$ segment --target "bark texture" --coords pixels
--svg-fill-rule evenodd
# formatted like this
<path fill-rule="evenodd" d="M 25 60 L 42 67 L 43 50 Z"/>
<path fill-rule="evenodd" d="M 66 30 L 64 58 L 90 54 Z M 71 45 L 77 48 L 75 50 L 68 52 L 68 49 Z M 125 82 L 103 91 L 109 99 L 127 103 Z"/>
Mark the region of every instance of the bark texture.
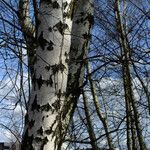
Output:
<path fill-rule="evenodd" d="M 85 66 L 83 61 L 87 54 L 88 48 L 88 44 L 90 37 L 90 31 L 93 20 L 93 0 L 41 0 L 38 13 L 38 16 L 35 17 L 36 21 L 35 27 L 31 26 L 31 22 L 29 16 L 29 0 L 20 0 L 20 7 L 21 15 L 19 15 L 21 27 L 24 33 L 27 44 L 29 48 L 29 53 L 33 54 L 31 57 L 30 54 L 28 59 L 35 61 L 30 61 L 29 66 L 31 70 L 32 89 L 28 104 L 28 108 L 25 120 L 25 126 L 22 144 L 22 150 L 63 150 L 62 145 L 65 138 L 66 132 L 68 126 L 78 99 L 80 95 L 80 91 L 82 87 Z M 35 14 L 37 16 L 37 10 Z"/>

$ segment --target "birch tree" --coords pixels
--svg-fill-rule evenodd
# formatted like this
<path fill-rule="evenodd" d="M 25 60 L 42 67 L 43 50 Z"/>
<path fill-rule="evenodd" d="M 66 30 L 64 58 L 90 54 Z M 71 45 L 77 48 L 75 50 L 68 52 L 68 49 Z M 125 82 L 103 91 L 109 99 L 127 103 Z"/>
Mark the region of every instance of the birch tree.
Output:
<path fill-rule="evenodd" d="M 149 51 L 149 26 L 148 22 L 149 16 L 149 0 L 139 1 L 132 0 L 128 1 L 122 0 L 95 0 L 94 11 L 94 24 L 89 52 L 88 47 L 90 36 L 90 30 L 93 23 L 93 5 L 93 1 L 77 0 L 64 0 L 63 2 L 59 0 L 23 0 L 1 0 L 0 3 L 0 63 L 0 78 L 0 130 L 7 131 L 1 137 L 7 136 L 8 131 L 14 136 L 14 140 L 21 141 L 22 133 L 24 122 L 23 123 L 24 110 L 27 109 L 27 113 L 25 121 L 25 126 L 23 136 L 22 149 L 61 149 L 72 150 L 76 149 L 81 150 L 98 149 L 142 149 L 149 149 L 149 116 L 150 104 L 149 100 L 150 94 L 149 88 L 150 83 L 149 76 Z M 90 63 L 90 68 L 86 66 Z M 28 66 L 27 63 L 27 55 L 28 57 Z"/>
<path fill-rule="evenodd" d="M 18 12 L 19 20 L 26 42 L 28 54 L 28 62 L 31 76 L 32 88 L 29 99 L 27 113 L 25 119 L 25 127 L 23 136 L 22 149 L 27 150 L 35 149 L 36 150 L 52 150 L 56 149 L 61 150 L 62 145 L 65 137 L 66 131 L 78 99 L 82 88 L 85 62 L 83 61 L 87 54 L 90 36 L 90 31 L 93 21 L 93 0 L 41 0 L 39 4 L 36 0 L 33 1 L 35 23 L 33 24 L 31 20 L 30 7 L 30 0 L 19 0 L 19 10 Z"/>

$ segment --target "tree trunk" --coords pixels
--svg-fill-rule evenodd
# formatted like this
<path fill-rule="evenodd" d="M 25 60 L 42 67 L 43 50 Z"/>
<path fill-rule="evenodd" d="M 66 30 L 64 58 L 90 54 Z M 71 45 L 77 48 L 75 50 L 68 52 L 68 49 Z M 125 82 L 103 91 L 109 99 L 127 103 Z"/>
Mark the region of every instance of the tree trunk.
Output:
<path fill-rule="evenodd" d="M 83 98 L 84 108 L 87 124 L 86 125 L 90 140 L 91 145 L 94 150 L 99 150 L 98 146 L 97 145 L 96 137 L 94 131 L 94 127 L 93 127 L 91 118 L 88 104 L 88 99 L 84 90 L 83 89 L 83 94 L 82 92 Z"/>
<path fill-rule="evenodd" d="M 34 28 L 35 32 L 30 36 L 29 32 L 32 33 L 31 31 L 27 31 L 27 25 L 30 20 L 19 20 L 22 27 L 22 30 L 26 36 L 26 42 L 31 46 L 32 41 L 36 46 L 34 58 L 34 62 L 28 65 L 32 65 L 32 71 L 31 75 L 32 85 L 32 89 L 31 94 L 29 99 L 28 108 L 25 120 L 25 126 L 22 145 L 22 150 L 33 150 L 31 149 L 40 150 L 55 150 L 53 149 L 61 150 L 63 142 L 65 137 L 66 131 L 68 126 L 76 104 L 80 94 L 80 88 L 82 87 L 84 71 L 85 68 L 83 59 L 86 57 L 87 53 L 89 37 L 90 37 L 90 31 L 93 19 L 93 0 L 67 0 L 63 2 L 60 0 L 56 1 L 46 0 L 41 0 L 39 8 L 38 17 L 36 17 L 36 27 Z M 25 11 L 29 11 L 29 8 L 24 6 L 28 6 L 29 4 L 28 0 L 20 0 L 20 10 Z M 20 15 L 20 19 L 24 17 L 28 17 L 28 13 L 21 13 L 25 15 L 23 16 Z"/>
<path fill-rule="evenodd" d="M 125 98 L 126 103 L 127 121 L 127 137 L 128 135 L 127 143 L 128 149 L 131 149 L 131 144 L 129 132 L 129 128 L 131 127 L 132 139 L 132 148 L 134 149 L 138 149 L 138 147 L 136 144 L 138 139 L 139 146 L 140 150 L 147 150 L 147 147 L 144 141 L 143 134 L 142 136 L 142 131 L 139 119 L 139 113 L 136 104 L 135 104 L 136 102 L 132 87 L 132 83 L 130 66 L 131 56 L 131 51 L 127 35 L 125 34 L 126 32 L 124 28 L 123 27 L 122 18 L 120 13 L 119 4 L 120 0 L 116 0 L 115 2 L 114 9 L 116 17 L 116 22 L 117 30 L 119 38 L 119 42 L 122 50 L 122 73 L 124 86 Z M 137 134 L 137 138 L 136 140 L 136 136 Z"/>
<path fill-rule="evenodd" d="M 103 125 L 105 131 L 108 144 L 109 148 L 112 150 L 114 150 L 114 147 L 111 135 L 109 132 L 109 129 L 107 119 L 105 115 L 102 114 L 104 113 L 102 113 L 98 98 L 96 91 L 96 88 L 92 78 L 90 66 L 90 64 L 88 64 L 87 69 L 88 74 L 88 78 L 91 90 L 91 92 L 93 99 L 94 105 L 96 109 L 96 112 L 99 118 Z"/>

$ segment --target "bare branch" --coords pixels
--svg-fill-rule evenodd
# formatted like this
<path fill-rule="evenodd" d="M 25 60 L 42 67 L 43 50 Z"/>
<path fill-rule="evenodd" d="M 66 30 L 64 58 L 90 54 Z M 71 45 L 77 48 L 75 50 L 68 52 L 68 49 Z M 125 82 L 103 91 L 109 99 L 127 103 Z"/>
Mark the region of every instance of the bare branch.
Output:
<path fill-rule="evenodd" d="M 33 24 L 32 23 L 29 12 L 29 0 L 20 0 L 19 3 L 19 13 L 18 15 L 19 19 L 22 29 L 22 30 L 26 36 L 33 37 L 34 37 L 35 28 Z"/>

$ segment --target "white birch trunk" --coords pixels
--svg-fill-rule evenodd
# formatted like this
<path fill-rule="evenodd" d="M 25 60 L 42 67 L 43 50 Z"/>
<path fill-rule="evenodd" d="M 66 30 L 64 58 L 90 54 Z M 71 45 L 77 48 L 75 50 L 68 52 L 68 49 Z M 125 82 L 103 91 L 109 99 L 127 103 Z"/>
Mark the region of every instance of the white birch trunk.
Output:
<path fill-rule="evenodd" d="M 22 150 L 55 150 L 53 149 L 61 150 L 62 143 L 64 139 L 65 133 L 69 123 L 70 118 L 69 116 L 72 111 L 72 107 L 75 102 L 76 101 L 72 101 L 72 97 L 78 98 L 80 93 L 74 93 L 72 90 L 79 87 L 83 83 L 84 66 L 82 59 L 86 56 L 88 43 L 88 36 L 90 32 L 91 24 L 90 20 L 93 8 L 91 4 L 88 0 L 78 0 L 80 1 L 72 0 L 41 0 L 38 18 L 39 26 L 38 24 L 37 38 L 36 59 L 34 66 L 34 71 L 32 77 L 32 87 L 31 96 L 29 101 L 28 110 L 25 121 L 25 126 L 22 145 Z M 77 82 L 78 84 L 74 86 L 73 83 Z M 66 105 L 67 102 L 70 105 Z"/>

